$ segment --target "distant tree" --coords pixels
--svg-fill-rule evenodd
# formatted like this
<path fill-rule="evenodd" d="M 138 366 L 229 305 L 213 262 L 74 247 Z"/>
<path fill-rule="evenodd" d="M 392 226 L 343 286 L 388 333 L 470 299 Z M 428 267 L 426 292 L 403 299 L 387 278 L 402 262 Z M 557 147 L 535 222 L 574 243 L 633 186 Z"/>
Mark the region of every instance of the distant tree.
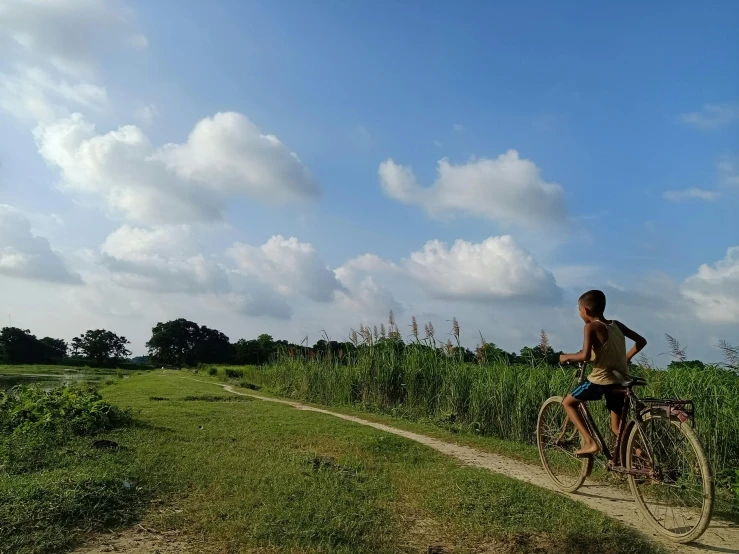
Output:
<path fill-rule="evenodd" d="M 177 367 L 191 366 L 197 363 L 196 350 L 201 337 L 201 329 L 197 324 L 182 318 L 158 324 L 152 329 L 152 336 L 146 345 L 153 361 L 157 364 L 171 365 Z"/>
<path fill-rule="evenodd" d="M 3 362 L 10 363 L 37 363 L 43 361 L 42 346 L 38 340 L 30 331 L 14 327 L 4 327 L 0 332 L 0 355 Z"/>
<path fill-rule="evenodd" d="M 50 358 L 59 360 L 67 357 L 68 347 L 67 342 L 62 339 L 56 339 L 49 337 L 45 337 L 38 341 L 45 346 Z"/>
<path fill-rule="evenodd" d="M 705 365 L 702 361 L 698 360 L 689 360 L 679 361 L 675 360 L 670 362 L 667 367 L 668 370 L 675 369 L 685 368 L 701 370 L 705 369 Z"/>
<path fill-rule="evenodd" d="M 100 365 L 104 365 L 120 361 L 132 354 L 126 347 L 130 342 L 124 337 L 103 329 L 97 330 L 90 330 L 72 340 L 73 351 L 77 352 L 86 359 Z"/>
<path fill-rule="evenodd" d="M 202 326 L 200 332 L 195 351 L 195 358 L 198 363 L 214 363 L 227 364 L 233 362 L 234 356 L 234 351 L 229 339 L 225 334 L 217 330 Z"/>

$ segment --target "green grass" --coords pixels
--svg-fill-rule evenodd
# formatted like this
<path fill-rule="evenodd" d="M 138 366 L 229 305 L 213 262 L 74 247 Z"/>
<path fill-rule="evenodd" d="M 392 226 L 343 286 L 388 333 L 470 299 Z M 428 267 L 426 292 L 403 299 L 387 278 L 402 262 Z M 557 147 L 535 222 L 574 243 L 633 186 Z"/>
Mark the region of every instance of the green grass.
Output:
<path fill-rule="evenodd" d="M 511 443 L 534 445 L 538 410 L 546 398 L 556 394 L 565 395 L 575 386 L 574 370 L 550 367 L 545 365 L 513 366 L 497 362 L 465 364 L 454 355 L 447 355 L 434 349 L 411 345 L 400 351 L 389 344 L 380 344 L 362 348 L 339 363 L 338 357 L 309 359 L 285 356 L 269 366 L 236 368 L 227 368 L 231 374 L 240 373 L 239 378 L 278 395 L 329 406 L 350 406 L 411 420 L 427 421 L 462 434 L 489 436 Z M 636 392 L 640 395 L 692 399 L 696 405 L 695 426 L 716 475 L 719 488 L 728 491 L 739 463 L 739 375 L 715 366 L 707 366 L 704 370 L 686 367 L 667 370 L 635 369 L 650 383 Z M 591 409 L 602 430 L 607 429 L 607 415 L 601 403 L 591 403 Z M 217 375 L 225 378 L 225 368 L 218 368 Z"/>
<path fill-rule="evenodd" d="M 0 534 L 0 545 L 13 544 L 15 553 L 58 552 L 85 536 L 86 531 L 125 525 L 142 516 L 144 526 L 176 531 L 212 552 L 399 553 L 427 552 L 430 545 L 443 545 L 447 552 L 466 553 L 491 551 L 505 553 L 532 552 L 591 552 L 593 536 L 598 536 L 598 550 L 607 554 L 659 552 L 657 548 L 613 520 L 559 495 L 495 474 L 462 466 L 423 445 L 334 418 L 259 401 L 220 401 L 229 394 L 211 385 L 178 378 L 178 372 L 156 372 L 119 381 L 101 391 L 105 400 L 134 412 L 137 424 L 105 434 L 124 447 L 118 451 L 94 451 L 84 438 L 67 445 L 70 461 L 81 455 L 78 463 L 61 462 L 25 475 L 0 474 L 0 533 L 9 533 L 15 544 Z M 103 508 L 92 509 L 93 500 Z"/>

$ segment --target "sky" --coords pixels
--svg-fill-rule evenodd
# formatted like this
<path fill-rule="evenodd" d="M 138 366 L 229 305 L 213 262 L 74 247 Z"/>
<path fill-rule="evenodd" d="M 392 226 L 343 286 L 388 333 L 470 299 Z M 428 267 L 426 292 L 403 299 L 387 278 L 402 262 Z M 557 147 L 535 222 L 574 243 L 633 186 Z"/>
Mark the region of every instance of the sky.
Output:
<path fill-rule="evenodd" d="M 578 351 L 583 335 L 575 304 L 581 292 L 597 287 L 608 295 L 607 317 L 619 319 L 649 339 L 646 354 L 659 365 L 668 364 L 666 332 L 678 339 L 691 357 L 719 361 L 718 340 L 739 343 L 739 40 L 739 12 L 732 2 L 541 2 L 296 1 L 255 2 L 174 0 L 0 0 L 0 323 L 27 328 L 37 335 L 70 339 L 88 329 L 105 328 L 128 337 L 134 354 L 142 354 L 156 322 L 182 317 L 222 330 L 234 341 L 264 333 L 294 341 L 346 340 L 352 329 L 386 323 L 391 309 L 403 335 L 409 336 L 411 317 L 432 322 L 438 339 L 446 343 L 456 316 L 467 347 L 485 340 L 510 351 L 535 343 L 544 328 L 555 350 Z"/>

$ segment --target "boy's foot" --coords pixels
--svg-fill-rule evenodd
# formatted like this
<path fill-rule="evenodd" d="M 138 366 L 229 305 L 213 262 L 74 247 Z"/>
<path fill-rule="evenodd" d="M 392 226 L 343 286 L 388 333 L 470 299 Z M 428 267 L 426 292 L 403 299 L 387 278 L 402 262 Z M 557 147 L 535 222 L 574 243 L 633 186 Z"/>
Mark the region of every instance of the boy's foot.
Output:
<path fill-rule="evenodd" d="M 585 457 L 593 455 L 599 452 L 599 446 L 594 441 L 592 444 L 586 445 L 581 448 L 573 453 L 578 457 Z"/>

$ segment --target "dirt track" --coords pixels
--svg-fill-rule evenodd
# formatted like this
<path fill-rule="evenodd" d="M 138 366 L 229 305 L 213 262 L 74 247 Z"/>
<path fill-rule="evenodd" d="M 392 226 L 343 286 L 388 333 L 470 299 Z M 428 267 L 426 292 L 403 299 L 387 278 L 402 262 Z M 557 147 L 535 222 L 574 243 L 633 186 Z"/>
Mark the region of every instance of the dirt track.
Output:
<path fill-rule="evenodd" d="M 665 546 L 668 551 L 677 554 L 694 554 L 711 552 L 730 554 L 739 554 L 739 525 L 714 519 L 706 532 L 696 543 L 688 545 L 675 544 L 655 533 L 638 510 L 631 496 L 614 488 L 588 482 L 575 494 L 562 493 L 555 488 L 541 467 L 531 465 L 499 455 L 448 442 L 355 417 L 291 401 L 267 397 L 251 392 L 238 391 L 228 385 L 193 379 L 206 384 L 220 386 L 230 393 L 289 406 L 296 409 L 316 412 L 370 427 L 418 442 L 456 459 L 465 464 L 499 473 L 558 493 L 585 504 L 592 509 L 598 510 L 631 527 Z M 130 554 L 190 552 L 194 553 L 203 551 L 194 545 L 180 542 L 177 537 L 165 536 L 149 530 L 135 528 L 113 536 L 101 537 L 97 545 L 77 550 L 76 554 L 100 554 L 104 552 L 126 552 Z"/>
<path fill-rule="evenodd" d="M 233 387 L 210 382 L 210 384 L 221 386 L 227 391 L 234 394 L 290 406 L 296 409 L 317 412 L 367 426 L 412 440 L 430 447 L 442 453 L 455 458 L 463 463 L 492 471 L 557 492 L 602 512 L 635 529 L 661 543 L 671 552 L 682 554 L 713 552 L 732 554 L 739 554 L 739 525 L 714 519 L 705 534 L 695 544 L 683 545 L 674 543 L 658 535 L 652 529 L 638 510 L 632 497 L 612 487 L 595 484 L 589 481 L 575 494 L 562 493 L 556 489 L 541 467 L 529 465 L 503 456 L 448 442 L 355 417 L 291 401 L 266 397 L 250 392 L 237 391 Z"/>

